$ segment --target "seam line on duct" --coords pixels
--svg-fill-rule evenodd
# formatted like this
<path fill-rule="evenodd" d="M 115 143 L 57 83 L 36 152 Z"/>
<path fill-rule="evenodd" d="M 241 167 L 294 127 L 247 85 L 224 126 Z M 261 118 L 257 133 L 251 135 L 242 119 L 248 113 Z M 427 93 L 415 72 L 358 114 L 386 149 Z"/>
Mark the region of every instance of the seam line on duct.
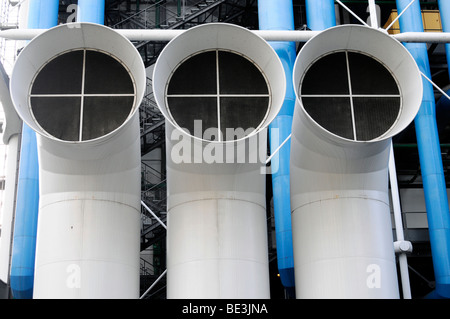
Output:
<path fill-rule="evenodd" d="M 266 209 L 266 207 L 255 202 L 243 199 L 229 198 L 200 198 L 202 199 L 198 199 L 185 201 L 179 204 L 171 206 L 168 209 L 169 212 L 172 209 L 185 204 L 188 203 L 201 201 L 212 200 L 230 200 L 237 201 L 246 202 L 259 206 L 264 209 Z"/>
<path fill-rule="evenodd" d="M 377 257 L 365 256 L 363 255 L 359 256 L 346 255 L 342 256 L 339 256 L 327 258 L 319 258 L 315 260 L 307 262 L 303 262 L 303 263 L 297 261 L 298 266 L 303 266 L 332 260 L 347 259 L 364 259 L 379 260 L 383 261 L 388 262 L 395 265 L 395 261 L 393 261 L 390 259 L 383 258 Z"/>
<path fill-rule="evenodd" d="M 74 264 L 79 264 L 85 262 L 101 262 L 108 263 L 119 264 L 130 267 L 136 269 L 136 268 L 140 269 L 138 265 L 137 267 L 132 264 L 110 260 L 106 260 L 89 258 L 86 259 L 81 257 L 80 259 L 71 259 L 56 261 L 42 263 L 35 267 L 36 269 L 44 267 L 53 264 L 71 262 Z"/>
<path fill-rule="evenodd" d="M 315 200 L 298 206 L 297 207 L 292 209 L 291 214 L 296 210 L 303 207 L 307 206 L 314 203 L 325 201 L 335 200 L 346 199 L 357 199 L 368 200 L 377 201 L 382 203 L 389 207 L 390 207 L 389 203 L 386 203 L 385 201 L 378 199 L 368 197 L 364 197 L 348 196 L 350 197 L 344 196 L 340 196 L 336 198 L 327 198 Z"/>
<path fill-rule="evenodd" d="M 215 260 L 221 260 L 219 261 L 225 260 L 244 261 L 251 262 L 263 265 L 267 265 L 268 264 L 264 261 L 260 261 L 253 259 L 243 258 L 239 258 L 233 257 L 235 258 L 223 257 L 212 257 L 208 258 L 204 258 L 194 259 L 187 261 L 186 261 L 179 263 L 172 263 L 171 266 L 167 266 L 167 269 L 173 268 L 173 267 L 177 266 L 194 262 L 199 262 Z"/>
<path fill-rule="evenodd" d="M 142 205 L 139 205 L 139 209 L 129 204 L 128 204 L 121 202 L 110 200 L 100 199 L 84 198 L 81 198 L 77 199 L 67 199 L 55 201 L 52 202 L 41 206 L 39 206 L 39 209 L 47 207 L 57 203 L 72 201 L 99 201 L 116 203 L 122 205 L 132 208 L 138 212 L 140 213 L 140 206 Z"/>

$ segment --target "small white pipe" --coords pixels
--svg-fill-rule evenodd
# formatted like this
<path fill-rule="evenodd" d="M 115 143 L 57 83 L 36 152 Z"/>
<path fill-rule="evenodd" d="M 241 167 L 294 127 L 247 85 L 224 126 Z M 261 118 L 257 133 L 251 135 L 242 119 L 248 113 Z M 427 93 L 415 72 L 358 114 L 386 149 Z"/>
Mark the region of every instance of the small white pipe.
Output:
<path fill-rule="evenodd" d="M 0 222 L 2 226 L 1 230 L 2 232 L 0 239 L 0 279 L 5 283 L 9 283 L 9 279 L 11 262 L 11 253 L 14 224 L 14 220 L 15 204 L 17 191 L 18 169 L 18 163 L 20 156 L 20 148 L 21 134 L 15 134 L 9 138 L 6 161 L 5 184 L 4 194 L 2 199 L 3 203 L 1 214 Z"/>
<path fill-rule="evenodd" d="M 376 28 L 378 28 L 378 22 L 376 9 L 375 0 L 369 0 L 369 9 L 370 15 L 371 27 Z"/>
<path fill-rule="evenodd" d="M 406 11 L 415 1 L 416 0 L 412 0 L 405 8 L 401 13 L 397 15 L 397 16 L 385 30 L 387 31 L 388 30 L 394 25 L 397 21 Z"/>
<path fill-rule="evenodd" d="M 290 139 L 292 135 L 293 134 L 289 134 L 289 135 L 281 144 L 267 159 L 266 162 L 267 165 L 272 159 L 279 151 Z"/>
<path fill-rule="evenodd" d="M 143 299 L 151 290 L 165 275 L 167 272 L 167 268 L 155 281 L 144 293 L 140 298 L 141 299 Z"/>
<path fill-rule="evenodd" d="M 169 41 L 176 37 L 186 31 L 184 30 L 170 30 L 150 29 L 146 30 L 124 29 L 116 29 L 116 31 L 126 37 L 131 41 Z"/>
<path fill-rule="evenodd" d="M 391 147 L 389 161 L 389 175 L 391 187 L 392 202 L 393 206 L 394 214 L 394 221 L 396 232 L 397 243 L 401 243 L 404 242 L 404 238 L 403 225 L 401 216 L 401 212 L 400 199 L 397 180 L 395 163 L 393 146 L 391 141 Z M 411 290 L 410 286 L 409 275 L 406 252 L 401 252 L 398 257 L 399 259 L 400 270 L 402 289 L 404 299 L 411 299 Z M 400 251 L 403 249 L 399 249 Z"/>
<path fill-rule="evenodd" d="M 258 35 L 267 41 L 286 41 L 301 42 L 305 42 L 317 35 L 322 31 L 302 31 L 296 30 L 298 31 L 290 30 L 252 30 L 252 32 Z"/>
<path fill-rule="evenodd" d="M 339 0 L 334 0 L 339 4 L 352 15 L 359 21 L 364 25 L 367 26 L 369 25 L 364 21 L 350 9 L 344 4 Z"/>
<path fill-rule="evenodd" d="M 45 29 L 8 29 L 10 30 L 6 30 L 0 31 L 0 37 L 10 40 L 30 40 L 37 36 L 46 31 Z"/>
<path fill-rule="evenodd" d="M 419 73 L 429 82 L 441 93 L 448 99 L 450 100 L 450 96 L 438 86 L 428 77 L 422 72 Z"/>
<path fill-rule="evenodd" d="M 252 30 L 250 31 L 268 41 L 306 42 L 323 31 L 310 31 L 288 30 Z M 187 30 L 137 30 L 121 29 L 116 31 L 132 41 L 170 41 L 175 37 L 185 32 Z M 450 43 L 450 32 L 405 32 L 390 36 L 401 42 Z M 47 30 L 39 29 L 12 29 L 0 31 L 0 37 L 11 40 L 30 40 Z"/>
<path fill-rule="evenodd" d="M 166 225 L 162 222 L 150 208 L 141 200 L 141 205 L 145 207 L 144 208 L 159 222 L 165 229 L 167 229 Z"/>
<path fill-rule="evenodd" d="M 396 169 L 395 164 L 393 149 L 392 142 L 391 144 L 391 148 L 389 162 L 389 174 L 391 186 L 392 201 L 393 205 L 394 215 L 394 221 L 395 221 L 397 241 L 404 241 L 403 226 L 401 216 L 401 210 L 399 194 L 397 183 Z"/>
<path fill-rule="evenodd" d="M 395 34 L 391 36 L 401 42 L 411 42 L 422 43 L 420 42 L 429 43 L 450 43 L 450 33 L 444 32 L 404 32 L 402 33 Z"/>
<path fill-rule="evenodd" d="M 115 29 L 118 33 L 123 35 L 131 41 L 169 41 L 187 30 L 171 30 L 149 29 L 142 30 L 132 29 Z M 267 41 L 287 41 L 306 42 L 312 37 L 321 32 L 319 31 L 296 31 L 274 30 L 252 30 L 252 32 L 262 37 Z M 11 40 L 30 40 L 47 30 L 43 29 L 10 29 L 1 31 L 0 32 L 0 37 Z M 77 28 L 76 24 L 68 24 L 68 27 Z"/>

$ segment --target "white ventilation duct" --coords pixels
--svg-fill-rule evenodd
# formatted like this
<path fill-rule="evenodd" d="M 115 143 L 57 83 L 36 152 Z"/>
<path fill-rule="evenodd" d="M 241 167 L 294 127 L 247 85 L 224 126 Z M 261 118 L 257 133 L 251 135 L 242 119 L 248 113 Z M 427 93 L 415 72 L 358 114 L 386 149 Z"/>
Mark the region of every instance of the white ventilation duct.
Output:
<path fill-rule="evenodd" d="M 20 54 L 15 65 L 11 79 L 11 95 L 18 114 L 33 129 L 38 133 L 38 146 L 40 173 L 40 198 L 35 271 L 34 298 L 139 298 L 140 202 L 140 146 L 138 109 L 145 90 L 146 82 L 145 70 L 141 57 L 130 41 L 109 28 L 95 24 L 82 23 L 62 25 L 48 30 L 31 41 Z"/>
<path fill-rule="evenodd" d="M 267 238 L 265 186 L 264 163 L 267 153 L 267 127 L 277 114 L 283 102 L 285 91 L 285 77 L 282 65 L 275 52 L 263 39 L 244 28 L 229 24 L 215 23 L 195 27 L 174 38 L 164 49 L 155 66 L 153 80 L 155 98 L 166 120 L 168 209 L 167 250 L 167 298 L 270 298 Z"/>
<path fill-rule="evenodd" d="M 391 137 L 405 129 L 413 120 L 420 106 L 422 97 L 422 80 L 416 63 L 402 44 L 380 31 L 362 26 L 346 25 L 328 29 L 308 41 L 299 54 L 294 70 L 294 85 L 297 96 L 297 106 L 294 115 L 291 146 L 291 200 L 295 269 L 296 298 L 399 298 L 388 193 L 388 162 Z"/>

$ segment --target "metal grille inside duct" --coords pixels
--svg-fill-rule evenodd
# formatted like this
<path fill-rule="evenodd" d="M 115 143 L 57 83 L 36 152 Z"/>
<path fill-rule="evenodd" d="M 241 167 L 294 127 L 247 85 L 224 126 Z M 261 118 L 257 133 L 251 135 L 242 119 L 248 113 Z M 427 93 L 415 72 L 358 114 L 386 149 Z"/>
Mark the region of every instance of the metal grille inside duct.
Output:
<path fill-rule="evenodd" d="M 323 56 L 310 66 L 300 84 L 301 99 L 305 110 L 318 124 L 330 132 L 344 138 L 359 141 L 366 141 L 374 139 L 388 132 L 397 119 L 401 108 L 401 97 L 397 83 L 389 70 L 384 67 L 381 63 L 369 56 L 358 52 L 340 51 Z"/>
<path fill-rule="evenodd" d="M 186 130 L 191 134 L 202 139 L 215 141 L 232 140 L 243 138 L 259 127 L 267 115 L 269 109 L 270 97 L 268 83 L 260 70 L 253 62 L 241 55 L 233 52 L 221 50 L 211 50 L 202 52 L 188 58 L 177 67 L 169 80 L 166 93 L 167 105 L 173 119 L 181 128 Z"/>
<path fill-rule="evenodd" d="M 94 139 L 106 135 L 121 126 L 126 120 L 133 109 L 136 95 L 133 79 L 129 72 L 122 63 L 110 55 L 99 51 L 86 49 L 79 49 L 61 54 L 49 61 L 37 74 L 31 86 L 30 95 L 30 103 L 33 115 L 40 126 L 48 133 L 56 138 L 66 141 L 84 141 Z"/>

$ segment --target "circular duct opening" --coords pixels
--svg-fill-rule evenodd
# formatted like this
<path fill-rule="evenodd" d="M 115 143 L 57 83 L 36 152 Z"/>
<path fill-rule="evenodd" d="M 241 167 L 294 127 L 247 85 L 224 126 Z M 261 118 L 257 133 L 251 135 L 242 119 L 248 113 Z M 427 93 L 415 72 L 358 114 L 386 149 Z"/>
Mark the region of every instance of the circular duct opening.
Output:
<path fill-rule="evenodd" d="M 57 139 L 65 141 L 87 141 L 106 135 L 120 127 L 127 119 L 135 107 L 136 93 L 134 80 L 130 72 L 120 60 L 110 54 L 98 50 L 88 49 L 78 49 L 64 52 L 48 61 L 37 73 L 31 84 L 29 95 L 29 102 L 32 114 L 38 125 L 47 133 Z"/>
<path fill-rule="evenodd" d="M 142 58 L 133 44 L 125 37 L 110 28 L 101 25 L 89 23 L 58 25 L 44 32 L 29 42 L 20 53 L 15 63 L 10 82 L 11 97 L 18 114 L 27 125 L 41 135 L 59 142 L 69 143 L 96 144 L 106 140 L 118 133 L 129 123 L 136 113 L 146 90 L 146 74 Z"/>
<path fill-rule="evenodd" d="M 165 93 L 167 109 L 171 118 L 178 126 L 189 134 L 201 139 L 209 141 L 231 141 L 244 138 L 259 128 L 265 120 L 269 112 L 271 100 L 270 87 L 264 74 L 253 61 L 241 54 L 227 50 L 216 49 L 198 52 L 182 61 L 174 70 L 168 80 Z"/>
<path fill-rule="evenodd" d="M 385 32 L 368 27 L 357 25 L 342 25 L 322 31 L 307 42 L 300 51 L 293 70 L 293 79 L 296 97 L 300 107 L 296 108 L 294 114 L 304 117 L 307 122 L 312 124 L 312 128 L 335 141 L 345 140 L 354 143 L 362 143 L 379 141 L 391 138 L 406 128 L 414 119 L 421 105 L 423 88 L 420 72 L 414 59 L 404 46 Z"/>
<path fill-rule="evenodd" d="M 273 48 L 263 39 L 243 27 L 225 23 L 209 23 L 188 29 L 169 42 L 159 56 L 153 71 L 153 93 L 158 106 L 167 121 L 174 130 L 181 132 L 191 138 L 207 143 L 221 143 L 233 145 L 257 135 L 273 121 L 283 105 L 286 89 L 286 78 L 282 64 Z"/>
<path fill-rule="evenodd" d="M 402 99 L 397 81 L 391 71 L 378 60 L 367 54 L 349 50 L 332 51 L 320 57 L 310 65 L 300 83 L 298 90 L 304 109 L 316 123 L 326 130 L 343 138 L 355 141 L 369 141 L 380 137 L 389 131 L 397 121 L 400 115 L 402 107 Z"/>

